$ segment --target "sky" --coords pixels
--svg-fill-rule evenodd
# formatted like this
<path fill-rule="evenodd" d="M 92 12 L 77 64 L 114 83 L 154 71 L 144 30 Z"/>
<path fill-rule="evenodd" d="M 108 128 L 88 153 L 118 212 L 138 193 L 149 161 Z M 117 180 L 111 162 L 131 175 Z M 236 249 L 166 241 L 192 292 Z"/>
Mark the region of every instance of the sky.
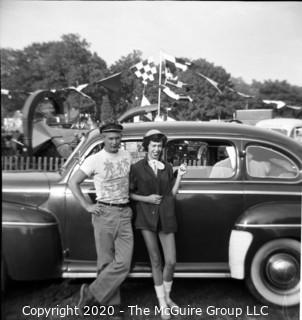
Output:
<path fill-rule="evenodd" d="M 217 66 L 221 66 L 234 77 L 240 77 L 249 84 L 253 79 L 258 81 L 271 80 L 285 80 L 291 84 L 302 86 L 302 2 L 236 2 L 173 1 L 31 1 L 0 0 L 0 48 L 22 49 L 36 42 L 60 41 L 62 34 L 77 33 L 90 44 L 90 49 L 106 61 L 108 66 L 134 50 L 142 50 L 144 59 L 150 56 L 158 63 L 160 51 L 179 57 L 194 59 L 203 58 Z"/>

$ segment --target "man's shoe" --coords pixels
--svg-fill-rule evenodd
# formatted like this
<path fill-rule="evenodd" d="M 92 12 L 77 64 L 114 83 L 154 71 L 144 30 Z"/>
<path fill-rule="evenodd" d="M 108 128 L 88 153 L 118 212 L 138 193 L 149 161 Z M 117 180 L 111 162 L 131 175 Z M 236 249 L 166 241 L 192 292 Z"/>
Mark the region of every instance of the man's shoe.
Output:
<path fill-rule="evenodd" d="M 86 306 L 90 306 L 91 302 L 94 300 L 92 295 L 89 290 L 89 288 L 87 284 L 82 284 L 81 288 L 80 289 L 79 297 L 78 301 L 77 306 L 79 309 L 80 314 L 83 315 L 85 305 Z"/>
<path fill-rule="evenodd" d="M 73 297 L 72 296 L 64 299 L 59 303 L 57 303 L 57 307 L 59 306 L 60 309 L 65 309 L 69 307 L 74 309 L 75 305 L 73 301 Z M 59 314 L 54 313 L 50 313 L 47 317 L 48 320 L 62 320 L 62 316 Z"/>

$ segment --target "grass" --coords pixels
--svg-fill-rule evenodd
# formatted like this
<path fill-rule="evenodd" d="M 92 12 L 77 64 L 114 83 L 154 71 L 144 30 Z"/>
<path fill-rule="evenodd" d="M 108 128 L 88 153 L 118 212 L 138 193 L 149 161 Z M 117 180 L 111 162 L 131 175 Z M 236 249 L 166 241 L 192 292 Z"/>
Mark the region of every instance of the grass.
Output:
<path fill-rule="evenodd" d="M 188 319 L 219 320 L 233 320 L 237 319 L 244 320 L 299 320 L 299 307 L 284 308 L 280 308 L 269 306 L 266 309 L 265 304 L 259 303 L 249 292 L 245 286 L 244 282 L 231 279 L 175 279 L 173 286 L 172 295 L 173 300 L 182 308 L 182 313 L 187 313 L 187 315 L 176 315 L 171 318 L 182 320 Z M 51 317 L 23 316 L 22 311 L 23 306 L 30 306 L 33 308 L 43 308 L 56 307 L 78 292 L 83 280 L 52 280 L 54 281 L 32 282 L 14 282 L 2 300 L 2 319 L 8 320 L 35 319 L 54 319 L 77 320 L 108 319 L 104 316 L 87 316 L 83 317 L 79 316 Z M 124 311 L 124 319 L 129 320 L 143 319 L 148 320 L 160 319 L 160 316 L 154 314 L 156 302 L 152 279 L 127 279 L 121 289 Z M 203 310 L 201 315 L 195 312 L 190 312 L 193 307 Z M 150 310 L 150 315 L 142 314 L 142 310 L 146 311 Z M 268 315 L 261 315 L 261 307 L 262 309 Z M 218 309 L 214 312 L 216 307 L 223 309 Z"/>

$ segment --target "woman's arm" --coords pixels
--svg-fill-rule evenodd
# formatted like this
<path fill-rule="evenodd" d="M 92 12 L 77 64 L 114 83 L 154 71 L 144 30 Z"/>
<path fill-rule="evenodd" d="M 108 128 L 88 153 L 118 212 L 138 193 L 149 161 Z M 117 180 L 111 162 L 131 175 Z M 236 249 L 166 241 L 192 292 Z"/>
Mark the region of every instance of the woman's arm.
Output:
<path fill-rule="evenodd" d="M 174 197 L 177 194 L 180 184 L 182 177 L 186 172 L 187 170 L 186 171 L 186 166 L 185 164 L 181 164 L 179 168 L 177 174 L 176 180 L 172 189 L 172 193 Z"/>
<path fill-rule="evenodd" d="M 143 202 L 154 204 L 160 204 L 162 197 L 161 195 L 156 194 L 152 194 L 147 196 L 139 195 L 134 193 L 130 193 L 130 198 L 133 200 Z"/>

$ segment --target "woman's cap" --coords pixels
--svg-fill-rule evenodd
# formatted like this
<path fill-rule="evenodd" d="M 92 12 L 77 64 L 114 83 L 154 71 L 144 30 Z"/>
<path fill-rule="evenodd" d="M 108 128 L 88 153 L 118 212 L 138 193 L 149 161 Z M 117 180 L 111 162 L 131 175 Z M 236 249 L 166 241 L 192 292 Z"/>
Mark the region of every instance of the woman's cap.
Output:
<path fill-rule="evenodd" d="M 165 136 L 162 132 L 156 129 L 152 129 L 148 131 L 147 131 L 145 135 L 143 136 L 145 137 L 149 137 L 155 135 L 160 135 Z"/>

